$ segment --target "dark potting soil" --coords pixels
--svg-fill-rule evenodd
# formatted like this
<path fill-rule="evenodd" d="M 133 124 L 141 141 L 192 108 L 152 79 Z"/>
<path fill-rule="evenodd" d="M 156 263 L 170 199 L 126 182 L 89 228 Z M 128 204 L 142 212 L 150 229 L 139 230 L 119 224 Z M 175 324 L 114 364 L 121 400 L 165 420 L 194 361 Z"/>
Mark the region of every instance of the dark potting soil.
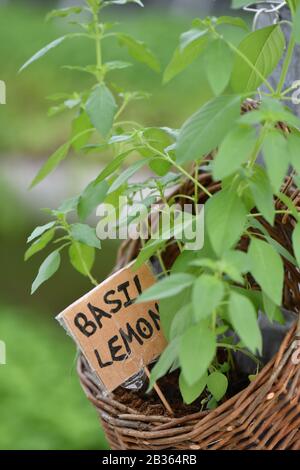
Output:
<path fill-rule="evenodd" d="M 154 389 L 150 392 L 146 393 L 148 385 L 148 380 L 144 387 L 138 391 L 128 390 L 122 387 L 120 387 L 114 391 L 114 395 L 117 401 L 135 410 L 140 414 L 148 415 L 169 416 L 168 412 L 163 405 Z M 201 411 L 201 401 L 204 397 L 204 395 L 202 396 L 190 405 L 187 405 L 183 403 L 178 384 L 179 375 L 179 371 L 175 371 L 160 379 L 157 383 L 163 394 L 167 400 L 174 413 L 174 417 L 181 417 Z"/>

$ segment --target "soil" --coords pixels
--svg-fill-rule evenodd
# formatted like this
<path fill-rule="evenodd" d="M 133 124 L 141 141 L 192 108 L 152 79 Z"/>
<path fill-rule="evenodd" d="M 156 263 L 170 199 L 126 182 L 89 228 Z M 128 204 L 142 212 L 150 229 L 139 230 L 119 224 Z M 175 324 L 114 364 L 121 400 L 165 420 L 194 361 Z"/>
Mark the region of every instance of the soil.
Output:
<path fill-rule="evenodd" d="M 154 389 L 150 393 L 146 393 L 148 385 L 148 381 L 141 390 L 137 391 L 128 390 L 122 387 L 120 387 L 114 391 L 114 396 L 116 397 L 117 401 L 137 411 L 138 413 L 146 415 L 169 416 L 169 414 L 160 400 Z M 158 385 L 171 407 L 176 417 L 180 417 L 195 413 L 200 411 L 201 407 L 200 403 L 203 398 L 203 396 L 190 405 L 186 405 L 183 403 L 178 384 L 179 373 L 176 371 L 158 380 Z"/>
<path fill-rule="evenodd" d="M 160 400 L 154 389 L 150 393 L 146 393 L 148 385 L 148 381 L 144 386 L 141 390 L 137 391 L 128 390 L 123 387 L 120 387 L 114 391 L 114 395 L 117 401 L 135 410 L 138 414 L 164 416 L 169 416 L 169 414 Z M 158 381 L 158 385 L 168 402 L 174 413 L 174 416 L 178 418 L 202 411 L 201 401 L 207 397 L 206 393 L 202 394 L 199 398 L 189 405 L 183 403 L 181 394 L 178 385 L 179 372 L 177 370 L 165 376 Z M 227 394 L 222 401 L 225 401 L 246 387 L 249 383 L 248 377 L 235 377 L 233 381 L 229 380 L 230 387 Z"/>

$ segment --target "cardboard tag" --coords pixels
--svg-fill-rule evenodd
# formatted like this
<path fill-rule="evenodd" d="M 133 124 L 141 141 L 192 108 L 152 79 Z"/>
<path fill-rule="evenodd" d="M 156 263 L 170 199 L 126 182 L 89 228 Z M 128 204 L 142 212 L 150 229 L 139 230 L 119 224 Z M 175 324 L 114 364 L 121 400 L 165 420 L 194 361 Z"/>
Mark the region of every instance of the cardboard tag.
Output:
<path fill-rule="evenodd" d="M 161 331 L 158 304 L 152 301 L 139 304 L 133 303 L 139 294 L 157 281 L 149 265 L 145 264 L 135 272 L 130 265 L 117 272 L 74 303 L 57 316 L 57 319 L 74 339 L 87 359 L 91 367 L 107 390 L 112 391 L 160 355 L 166 346 L 166 341 Z"/>

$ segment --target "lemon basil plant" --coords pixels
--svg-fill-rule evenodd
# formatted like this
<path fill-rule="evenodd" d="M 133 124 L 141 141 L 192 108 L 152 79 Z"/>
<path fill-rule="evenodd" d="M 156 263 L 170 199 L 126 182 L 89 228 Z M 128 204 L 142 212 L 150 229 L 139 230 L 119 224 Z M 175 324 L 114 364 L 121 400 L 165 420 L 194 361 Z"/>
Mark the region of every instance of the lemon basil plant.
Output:
<path fill-rule="evenodd" d="M 28 240 L 31 244 L 26 253 L 26 260 L 51 243 L 55 250 L 43 261 L 32 287 L 33 292 L 59 269 L 61 250 L 68 250 L 71 263 L 81 273 L 97 284 L 92 272 L 95 255 L 102 249 L 94 228 L 86 224 L 85 220 L 98 204 L 109 201 L 117 207 L 121 194 L 133 200 L 147 189 L 146 206 L 159 199 L 171 205 L 173 199 L 165 197 L 169 189 L 189 178 L 194 186 L 194 195 L 187 198 L 197 205 L 199 192 L 206 193 L 204 247 L 196 252 L 187 250 L 183 242 L 156 237 L 142 244 L 135 266 L 157 257 L 161 265 L 162 274 L 156 284 L 142 294 L 138 301 L 159 299 L 162 326 L 169 344 L 152 370 L 151 385 L 171 370 L 179 369 L 179 386 L 184 401 L 189 404 L 203 394 L 202 405 L 213 409 L 226 394 L 236 352 L 241 352 L 256 361 L 262 351 L 262 336 L 258 321 L 258 311 L 263 312 L 271 322 L 283 322 L 281 311 L 284 281 L 284 259 L 298 267 L 300 262 L 300 226 L 298 212 L 282 190 L 284 179 L 289 173 L 293 174 L 295 184 L 299 186 L 300 158 L 300 122 L 287 105 L 292 100 L 293 84 L 285 84 L 296 43 L 300 43 L 300 0 L 287 1 L 291 14 L 291 37 L 287 44 L 279 22 L 253 32 L 242 18 L 235 16 L 212 17 L 194 20 L 190 29 L 180 36 L 179 43 L 163 75 L 163 83 L 169 82 L 201 56 L 211 91 L 211 99 L 200 107 L 178 130 L 167 127 L 145 127 L 136 122 L 127 121 L 122 117 L 131 101 L 145 97 L 142 92 L 117 90 L 110 81 L 111 70 L 121 71 L 130 64 L 119 61 L 104 62 L 102 58 L 102 43 L 114 39 L 127 48 L 130 55 L 159 73 L 160 63 L 145 44 L 102 21 L 102 11 L 109 5 L 130 3 L 125 0 L 106 1 L 87 0 L 86 5 L 52 12 L 50 16 L 66 16 L 79 14 L 86 22 L 77 22 L 79 31 L 62 37 L 51 43 L 26 63 L 23 68 L 63 42 L 78 36 L 95 43 L 96 64 L 73 67 L 74 73 L 83 72 L 90 74 L 94 82 L 91 89 L 67 94 L 56 107 L 57 112 L 72 108 L 74 113 L 70 138 L 45 163 L 33 181 L 33 186 L 41 182 L 71 152 L 85 153 L 91 150 L 111 155 L 109 162 L 81 193 L 66 201 L 58 209 L 50 211 L 51 221 L 42 227 L 36 228 Z M 271 237 L 261 218 L 272 228 L 278 215 L 290 214 L 297 221 L 293 234 L 293 254 Z M 165 269 L 162 253 L 169 245 L 176 242 L 179 246 L 179 255 L 170 270 Z M 197 176 L 202 170 L 211 173 L 214 180 L 221 183 L 221 190 L 212 195 Z M 142 183 L 130 183 L 130 178 L 143 167 L 149 167 L 153 175 Z M 267 80 L 282 60 L 281 72 L 276 89 Z M 259 88 L 259 100 L 250 112 L 241 114 L 241 105 L 257 98 Z M 234 0 L 232 6 L 239 9 L 250 1 Z M 276 209 L 275 200 L 283 201 L 285 209 Z M 69 214 L 78 216 L 78 222 L 69 223 Z M 240 240 L 247 240 L 246 250 L 240 250 Z M 263 164 L 257 164 L 262 154 Z M 140 0 L 131 2 L 142 6 Z M 252 289 L 253 281 L 258 288 Z"/>

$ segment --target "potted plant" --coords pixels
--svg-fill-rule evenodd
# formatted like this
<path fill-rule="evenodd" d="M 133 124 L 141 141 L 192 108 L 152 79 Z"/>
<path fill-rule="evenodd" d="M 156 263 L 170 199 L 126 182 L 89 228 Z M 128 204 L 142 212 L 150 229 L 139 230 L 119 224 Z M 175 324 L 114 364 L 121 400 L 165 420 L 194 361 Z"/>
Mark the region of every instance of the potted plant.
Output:
<path fill-rule="evenodd" d="M 159 72 L 159 63 L 146 45 L 100 21 L 103 8 L 111 4 L 125 4 L 129 1 L 87 0 L 86 6 L 55 11 L 49 16 L 66 16 L 84 11 L 89 15 L 86 23 L 77 22 L 82 30 L 59 38 L 30 59 L 23 68 L 69 38 L 78 36 L 95 41 L 97 64 L 75 68 L 93 75 L 95 83 L 91 90 L 67 96 L 57 109 L 73 108 L 75 112 L 70 139 L 57 150 L 43 166 L 32 184 L 40 183 L 71 151 L 109 151 L 113 158 L 83 192 L 50 212 L 53 221 L 34 230 L 28 241 L 33 242 L 25 254 L 27 259 L 55 240 L 55 249 L 43 262 L 32 287 L 32 293 L 59 268 L 61 251 L 67 248 L 72 266 L 97 285 L 91 270 L 100 243 L 93 228 L 83 222 L 99 203 L 108 201 L 117 207 L 121 195 L 132 201 L 147 188 L 146 205 L 158 199 L 168 206 L 188 200 L 195 206 L 193 217 L 197 217 L 197 203 L 205 204 L 205 241 L 202 249 L 189 251 L 184 241 L 175 240 L 176 219 L 170 239 L 160 236 L 147 240 L 129 240 L 121 248 L 117 268 L 134 259 L 136 267 L 150 260 L 162 274 L 156 284 L 143 293 L 138 301 L 159 300 L 160 316 L 168 346 L 152 369 L 149 389 L 135 392 L 121 387 L 108 396 L 101 392 L 83 356 L 79 361 L 79 374 L 87 394 L 98 410 L 112 448 L 171 449 L 299 449 L 299 384 L 300 378 L 295 321 L 273 358 L 265 365 L 261 363 L 263 352 L 263 323 L 266 319 L 270 328 L 298 316 L 300 272 L 299 173 L 300 121 L 286 105 L 292 100 L 293 87 L 284 85 L 296 43 L 300 43 L 300 1 L 287 1 L 292 16 L 290 41 L 287 45 L 279 23 L 251 32 L 241 17 L 194 19 L 191 29 L 181 35 L 178 47 L 164 73 L 164 82 L 169 81 L 201 55 L 205 61 L 207 77 L 214 96 L 192 115 L 179 130 L 149 127 L 122 120 L 122 113 L 131 101 L 143 97 L 140 92 L 115 91 L 109 81 L 109 71 L 126 67 L 124 62 L 102 62 L 101 41 L 116 37 L 133 57 Z M 173 416 L 164 410 L 151 388 L 158 381 L 174 412 Z M 148 166 L 155 175 L 142 183 L 130 183 L 130 178 L 144 166 Z M 273 88 L 268 79 L 283 57 L 283 63 L 277 88 Z M 252 371 L 245 375 L 241 354 L 249 359 Z M 76 212 L 80 222 L 70 224 L 68 216 Z M 235 0 L 232 5 L 238 8 L 250 2 Z M 257 89 L 262 86 L 260 99 L 256 102 Z M 139 157 L 128 164 L 133 153 Z M 262 153 L 263 165 L 257 163 Z"/>

